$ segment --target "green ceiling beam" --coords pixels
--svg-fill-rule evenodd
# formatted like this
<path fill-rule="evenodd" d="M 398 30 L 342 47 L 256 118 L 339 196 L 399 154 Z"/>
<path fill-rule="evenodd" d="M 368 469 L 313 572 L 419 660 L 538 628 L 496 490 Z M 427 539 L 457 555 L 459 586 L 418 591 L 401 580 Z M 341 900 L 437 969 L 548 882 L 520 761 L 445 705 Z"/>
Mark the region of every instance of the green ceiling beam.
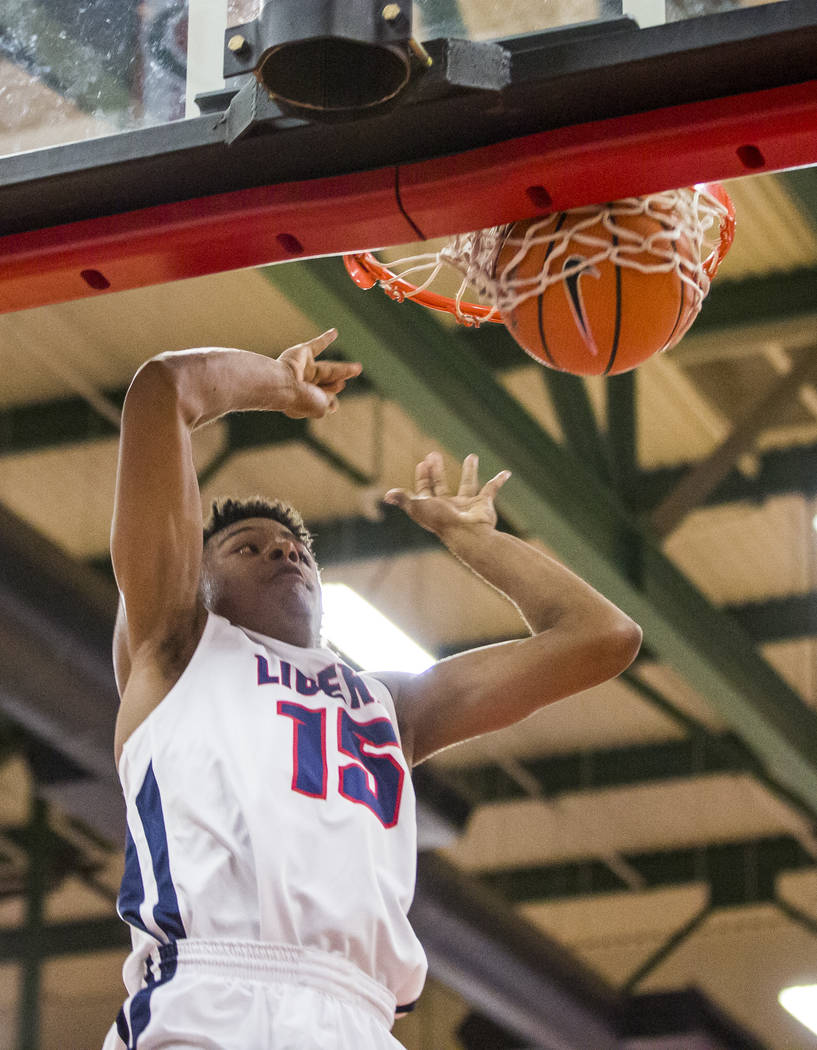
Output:
<path fill-rule="evenodd" d="M 630 507 L 638 473 L 637 444 L 637 408 L 635 371 L 608 377 L 606 386 L 607 439 L 612 485 L 624 505 Z"/>
<path fill-rule="evenodd" d="M 690 334 L 697 335 L 755 324 L 772 324 L 800 317 L 817 316 L 817 300 L 814 295 L 817 284 L 817 267 L 805 267 L 796 270 L 733 281 L 715 281 Z M 683 361 L 683 351 L 681 347 L 679 360 Z"/>
<path fill-rule="evenodd" d="M 382 521 L 376 521 L 360 516 L 313 521 L 309 523 L 315 534 L 315 546 L 318 560 L 323 568 L 376 558 L 394 557 L 407 554 L 419 554 L 440 549 L 438 541 L 397 510 L 384 506 Z M 817 591 L 737 605 L 724 606 L 721 611 L 733 619 L 754 643 L 783 641 L 817 635 Z M 94 568 L 112 578 L 109 555 L 105 554 L 90 561 Z M 473 639 L 473 645 L 455 645 L 440 654 L 448 655 L 465 647 L 489 644 L 503 639 Z"/>
<path fill-rule="evenodd" d="M 608 482 L 610 478 L 610 467 L 607 450 L 600 434 L 584 380 L 580 377 L 545 368 L 541 372 L 541 378 L 548 391 L 567 445 L 578 458 L 591 467 L 598 477 Z"/>
<path fill-rule="evenodd" d="M 35 793 L 31 800 L 31 810 L 28 827 L 29 867 L 27 874 L 26 895 L 25 946 L 22 958 L 23 968 L 18 1015 L 18 1044 L 21 1050 L 37 1050 L 39 1045 L 42 962 L 41 943 L 47 887 L 47 874 L 49 866 L 49 831 L 46 801 Z"/>
<path fill-rule="evenodd" d="M 15 454 L 103 439 L 118 438 L 118 429 L 108 420 L 103 418 L 84 398 L 78 396 L 51 399 L 47 401 L 9 406 L 0 410 L 0 455 Z M 104 396 L 113 403 L 121 407 L 127 388 L 104 391 Z"/>
<path fill-rule="evenodd" d="M 777 181 L 781 184 L 798 208 L 814 236 L 817 236 L 817 165 L 781 173 L 776 176 Z"/>
<path fill-rule="evenodd" d="M 778 378 L 767 393 L 761 397 L 733 427 L 721 443 L 705 458 L 688 469 L 678 483 L 650 516 L 651 529 L 664 539 L 675 531 L 689 513 L 705 503 L 707 499 L 733 471 L 740 455 L 752 451 L 760 432 L 778 421 L 781 413 L 795 400 L 801 387 L 817 378 L 817 356 L 809 353 L 794 365 L 790 372 Z"/>
<path fill-rule="evenodd" d="M 585 750 L 519 761 L 518 765 L 535 779 L 544 798 L 630 786 L 725 773 L 754 773 L 753 762 L 734 733 L 713 734 L 704 742 L 697 738 L 677 739 L 605 749 Z M 513 777 L 500 766 L 489 764 L 445 769 L 444 778 L 473 804 L 504 802 L 527 797 L 527 793 Z"/>
<path fill-rule="evenodd" d="M 116 429 L 99 415 L 81 398 L 70 397 L 0 409 L 0 455 L 12 455 L 116 437 Z M 817 445 L 767 451 L 758 457 L 759 473 L 749 478 L 737 471 L 732 471 L 704 501 L 707 506 L 742 500 L 756 502 L 781 494 L 798 492 L 807 497 L 817 496 Z M 626 422 L 621 422 L 621 431 L 616 427 L 608 433 L 614 470 L 614 490 L 637 513 L 647 514 L 667 496 L 689 470 L 690 465 L 637 472 L 626 483 L 618 478 L 626 477 L 626 452 L 617 446 L 626 441 Z M 298 433 L 280 426 L 243 427 L 240 436 L 242 449 L 275 444 L 281 441 L 301 439 Z M 122 391 L 105 391 L 105 396 L 120 404 Z M 467 354 L 471 345 L 454 338 L 454 345 Z M 629 377 L 617 376 L 607 381 L 621 391 L 618 381 Z M 627 410 L 617 393 L 615 400 L 622 412 Z M 345 396 L 355 396 L 350 389 Z"/>
<path fill-rule="evenodd" d="M 115 949 L 124 950 L 130 946 L 130 929 L 115 915 L 115 917 L 43 924 L 39 931 L 37 948 L 41 959 Z M 0 963 L 9 963 L 21 960 L 27 949 L 28 932 L 26 927 L 0 929 Z"/>
<path fill-rule="evenodd" d="M 782 835 L 695 847 L 625 853 L 624 857 L 642 876 L 648 888 L 676 886 L 700 882 L 709 883 L 712 907 L 724 907 L 776 900 L 776 880 L 781 873 L 814 868 L 814 860 L 792 836 Z M 628 890 L 622 881 L 600 860 L 586 859 L 532 867 L 506 870 L 481 874 L 479 879 L 514 903 L 530 902 L 589 896 Z"/>
<path fill-rule="evenodd" d="M 800 638 L 817 635 L 817 590 L 803 594 L 793 595 L 740 605 L 727 606 L 726 610 L 752 638 L 759 642 L 770 642 Z"/>
<path fill-rule="evenodd" d="M 340 329 L 340 350 L 361 361 L 371 382 L 385 395 L 399 402 L 431 439 L 459 458 L 472 451 L 480 454 L 483 477 L 508 467 L 514 474 L 500 501 L 504 513 L 520 534 L 541 537 L 571 566 L 642 624 L 649 649 L 684 676 L 736 730 L 774 776 L 811 807 L 817 806 L 817 717 L 756 652 L 747 636 L 698 592 L 627 515 L 614 496 L 577 458 L 558 446 L 497 382 L 478 356 L 453 343 L 438 320 L 412 304 L 395 305 L 376 292 L 362 293 L 350 284 L 339 259 L 328 258 L 305 263 L 268 267 L 262 273 L 320 330 L 335 324 Z M 639 586 L 617 557 L 627 541 L 640 547 L 641 561 Z"/>
<path fill-rule="evenodd" d="M 705 504 L 709 506 L 729 502 L 745 501 L 757 503 L 774 496 L 789 493 L 799 493 L 807 497 L 817 495 L 817 444 L 781 450 L 771 450 L 758 457 L 759 472 L 750 478 L 734 470 L 706 497 Z M 643 472 L 639 475 L 634 494 L 634 509 L 641 513 L 648 513 L 666 497 L 689 470 L 689 465 Z"/>

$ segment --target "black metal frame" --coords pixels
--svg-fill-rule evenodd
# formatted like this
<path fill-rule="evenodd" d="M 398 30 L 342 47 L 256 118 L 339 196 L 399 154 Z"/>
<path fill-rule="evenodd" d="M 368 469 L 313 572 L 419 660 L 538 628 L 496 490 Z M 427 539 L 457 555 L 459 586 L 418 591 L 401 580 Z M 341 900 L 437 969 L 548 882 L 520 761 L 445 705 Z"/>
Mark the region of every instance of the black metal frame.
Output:
<path fill-rule="evenodd" d="M 224 112 L 207 113 L 201 117 L 7 157 L 0 161 L 0 236 L 229 191 L 383 167 L 447 155 L 536 132 L 692 102 L 813 81 L 815 74 L 813 57 L 817 50 L 817 10 L 812 0 L 787 0 L 779 3 L 733 11 L 640 30 L 629 18 L 601 21 L 498 42 L 511 54 L 511 84 L 501 92 L 454 87 L 446 77 L 445 40 L 426 44 L 436 66 L 405 94 L 405 103 L 387 115 L 342 125 L 310 124 L 271 109 L 257 131 L 228 146 Z M 226 107 L 232 95 L 228 91 L 217 102 Z"/>

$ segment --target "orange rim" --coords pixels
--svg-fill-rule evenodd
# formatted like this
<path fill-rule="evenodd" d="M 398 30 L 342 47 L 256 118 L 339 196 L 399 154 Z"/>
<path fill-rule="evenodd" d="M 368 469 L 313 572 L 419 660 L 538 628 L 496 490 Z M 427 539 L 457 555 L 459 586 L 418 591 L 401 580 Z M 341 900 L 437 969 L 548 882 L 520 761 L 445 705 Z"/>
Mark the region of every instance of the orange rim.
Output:
<path fill-rule="evenodd" d="M 453 298 L 425 290 L 418 292 L 416 286 L 395 274 L 369 251 L 344 255 L 344 262 L 348 273 L 357 286 L 367 291 L 379 283 L 384 293 L 398 303 L 408 299 L 429 309 L 449 313 L 465 326 L 478 325 L 484 321 L 503 323 L 500 315 L 495 309 L 488 306 L 466 302 L 457 303 Z"/>
<path fill-rule="evenodd" d="M 344 263 L 352 281 L 362 289 L 367 290 L 379 284 L 386 295 L 398 303 L 408 299 L 432 310 L 449 313 L 461 324 L 468 326 L 477 326 L 483 322 L 504 323 L 501 315 L 492 307 L 463 301 L 457 302 L 454 298 L 426 290 L 418 291 L 416 286 L 395 274 L 370 251 L 344 255 Z M 721 183 L 696 184 L 696 189 L 713 197 L 725 208 L 726 214 L 720 219 L 719 244 L 702 263 L 703 270 L 711 281 L 734 240 L 735 224 L 735 213 L 733 204 Z"/>
<path fill-rule="evenodd" d="M 736 222 L 734 205 L 722 184 L 715 182 L 711 183 L 698 184 L 695 188 L 712 196 L 725 208 L 726 214 L 720 219 L 719 245 L 714 249 L 703 263 L 703 269 L 710 279 L 714 278 L 720 265 L 732 244 L 734 239 Z"/>

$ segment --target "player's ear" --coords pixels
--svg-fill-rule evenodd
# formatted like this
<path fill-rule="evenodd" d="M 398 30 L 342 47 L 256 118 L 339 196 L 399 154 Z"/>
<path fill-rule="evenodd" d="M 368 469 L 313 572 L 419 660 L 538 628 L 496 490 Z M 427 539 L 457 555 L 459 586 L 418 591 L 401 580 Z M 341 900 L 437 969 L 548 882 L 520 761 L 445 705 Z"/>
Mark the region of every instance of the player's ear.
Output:
<path fill-rule="evenodd" d="M 215 598 L 215 583 L 212 568 L 211 560 L 208 554 L 208 544 L 205 544 L 202 557 L 199 584 L 199 595 L 203 604 L 208 610 L 212 611 Z"/>
<path fill-rule="evenodd" d="M 315 636 L 318 640 L 317 644 L 321 647 L 325 647 L 332 648 L 328 644 L 323 628 L 323 595 L 322 586 L 319 586 L 318 590 L 315 615 L 316 619 L 315 630 Z M 320 573 L 319 575 L 319 583 L 320 581 Z"/>

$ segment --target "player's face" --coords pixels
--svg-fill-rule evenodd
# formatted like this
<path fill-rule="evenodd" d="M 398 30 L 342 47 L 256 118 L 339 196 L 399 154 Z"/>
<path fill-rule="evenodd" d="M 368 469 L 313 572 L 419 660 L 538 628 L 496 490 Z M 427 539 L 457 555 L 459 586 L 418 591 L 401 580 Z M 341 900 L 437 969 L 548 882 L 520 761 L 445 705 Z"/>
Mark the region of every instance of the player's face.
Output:
<path fill-rule="evenodd" d="M 202 576 L 202 592 L 207 608 L 240 625 L 297 645 L 317 645 L 322 613 L 320 581 L 315 561 L 307 549 L 286 526 L 272 519 L 259 517 L 240 520 L 214 535 L 206 544 Z"/>

